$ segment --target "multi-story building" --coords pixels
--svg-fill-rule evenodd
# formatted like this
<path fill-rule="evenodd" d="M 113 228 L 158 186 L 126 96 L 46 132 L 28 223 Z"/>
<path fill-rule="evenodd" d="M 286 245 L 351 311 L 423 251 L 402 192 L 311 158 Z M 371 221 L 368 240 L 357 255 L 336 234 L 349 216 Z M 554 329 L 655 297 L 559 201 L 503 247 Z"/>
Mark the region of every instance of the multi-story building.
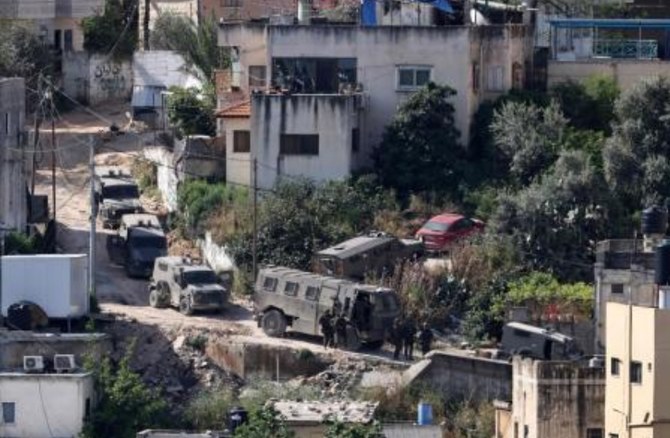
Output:
<path fill-rule="evenodd" d="M 228 143 L 229 156 L 238 158 L 228 162 L 227 174 L 232 182 L 249 185 L 251 171 L 230 169 L 237 166 L 249 167 L 254 159 L 257 163 L 259 187 L 270 188 L 280 176 L 301 175 L 318 180 L 341 178 L 369 164 L 372 150 L 380 142 L 384 128 L 392 119 L 397 109 L 411 94 L 430 81 L 451 86 L 457 93 L 453 100 L 456 124 L 463 144 L 467 144 L 472 116 L 482 101 L 495 98 L 513 88 L 523 88 L 530 38 L 524 25 L 463 26 L 432 26 L 280 25 L 246 23 L 242 24 L 223 24 L 220 28 L 219 45 L 232 48 L 234 56 L 230 87 L 239 94 L 249 95 L 248 116 L 237 114 L 235 122 L 227 124 L 226 106 L 220 110 L 220 135 L 234 139 Z"/>
<path fill-rule="evenodd" d="M 19 151 L 24 144 L 25 102 L 25 87 L 23 78 L 0 78 L 0 224 L 4 224 L 4 227 L 21 231 L 25 229 L 28 217 L 27 196 L 27 178 L 25 164 L 29 160 Z"/>
<path fill-rule="evenodd" d="M 607 306 L 608 321 L 606 326 L 607 330 L 605 426 L 606 438 L 664 438 L 670 436 L 670 394 L 666 372 L 670 367 L 670 309 L 609 302 Z"/>
<path fill-rule="evenodd" d="M 511 403 L 495 401 L 496 411 L 496 427 L 495 438 L 603 438 L 605 391 L 605 376 L 603 367 L 590 367 L 584 362 L 544 361 L 518 357 L 513 358 L 513 397 Z"/>

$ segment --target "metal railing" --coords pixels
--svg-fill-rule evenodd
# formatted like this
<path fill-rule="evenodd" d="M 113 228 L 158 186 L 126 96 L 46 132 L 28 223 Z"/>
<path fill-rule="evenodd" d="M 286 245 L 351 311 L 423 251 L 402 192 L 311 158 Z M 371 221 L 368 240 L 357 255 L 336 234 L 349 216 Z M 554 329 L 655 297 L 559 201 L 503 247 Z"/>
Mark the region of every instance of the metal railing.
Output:
<path fill-rule="evenodd" d="M 593 44 L 593 56 L 598 57 L 602 57 L 626 59 L 654 59 L 658 57 L 658 41 L 654 40 L 633 40 L 611 39 L 596 39 Z"/>

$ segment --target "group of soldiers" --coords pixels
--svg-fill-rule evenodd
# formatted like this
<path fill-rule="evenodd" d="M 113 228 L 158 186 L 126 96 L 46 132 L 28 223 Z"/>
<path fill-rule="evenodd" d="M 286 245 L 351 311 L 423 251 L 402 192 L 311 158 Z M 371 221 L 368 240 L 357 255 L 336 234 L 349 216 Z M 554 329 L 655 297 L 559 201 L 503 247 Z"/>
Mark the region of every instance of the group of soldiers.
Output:
<path fill-rule="evenodd" d="M 401 352 L 405 360 L 413 360 L 414 343 L 418 341 L 423 357 L 430 351 L 434 335 L 428 324 L 424 322 L 417 334 L 417 325 L 411 318 L 403 319 L 399 317 L 394 320 L 389 335 L 389 341 L 394 347 L 394 359 L 399 360 Z"/>
<path fill-rule="evenodd" d="M 394 347 L 394 359 L 399 360 L 401 351 L 405 360 L 413 360 L 414 345 L 417 341 L 424 357 L 430 350 L 434 335 L 427 323 L 423 323 L 420 330 L 417 330 L 417 325 L 411 318 L 403 319 L 398 316 L 394 321 L 389 333 L 388 339 Z M 330 347 L 343 348 L 347 348 L 347 333 L 349 322 L 345 316 L 344 312 L 339 313 L 334 311 L 326 310 L 319 320 L 319 324 L 323 335 L 323 346 L 327 349 Z"/>

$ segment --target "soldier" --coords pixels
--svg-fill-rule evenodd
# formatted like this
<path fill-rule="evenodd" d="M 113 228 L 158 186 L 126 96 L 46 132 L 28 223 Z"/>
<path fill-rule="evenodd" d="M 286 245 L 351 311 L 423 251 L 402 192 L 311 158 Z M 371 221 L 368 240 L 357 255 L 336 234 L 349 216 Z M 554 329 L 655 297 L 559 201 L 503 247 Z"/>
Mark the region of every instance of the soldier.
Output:
<path fill-rule="evenodd" d="M 419 342 L 421 349 L 422 355 L 425 357 L 428 352 L 429 352 L 431 348 L 431 344 L 434 336 L 432 330 L 428 326 L 428 324 L 424 322 L 421 330 L 419 334 Z"/>
<path fill-rule="evenodd" d="M 393 324 L 390 331 L 390 341 L 394 348 L 394 353 L 393 358 L 398 361 L 403 343 L 403 323 L 399 317 L 393 320 Z"/>
<path fill-rule="evenodd" d="M 334 329 L 332 320 L 332 316 L 328 308 L 324 313 L 319 319 L 319 324 L 321 327 L 321 331 L 323 335 L 323 345 L 326 350 L 329 346 L 332 347 L 334 346 Z"/>
<path fill-rule="evenodd" d="M 336 341 L 337 347 L 342 348 L 347 348 L 347 321 L 343 313 L 342 313 L 336 318 L 335 325 Z"/>
<path fill-rule="evenodd" d="M 413 350 L 416 333 L 416 327 L 414 321 L 410 318 L 408 318 L 404 325 L 403 341 L 404 349 L 403 347 L 405 360 L 413 360 Z"/>

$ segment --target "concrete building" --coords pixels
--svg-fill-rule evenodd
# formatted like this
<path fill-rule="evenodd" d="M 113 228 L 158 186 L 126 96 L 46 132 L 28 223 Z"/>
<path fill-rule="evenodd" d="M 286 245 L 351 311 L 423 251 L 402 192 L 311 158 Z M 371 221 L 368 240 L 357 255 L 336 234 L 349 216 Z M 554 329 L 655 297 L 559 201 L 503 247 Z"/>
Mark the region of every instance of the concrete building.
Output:
<path fill-rule="evenodd" d="M 6 226 L 24 232 L 28 218 L 27 191 L 26 156 L 16 149 L 20 149 L 24 146 L 25 100 L 25 84 L 23 78 L 0 78 L 0 222 Z"/>
<path fill-rule="evenodd" d="M 0 19 L 24 20 L 33 27 L 42 40 L 57 50 L 64 51 L 83 51 L 83 32 L 81 26 L 81 19 L 95 15 L 104 8 L 104 0 L 47 0 L 43 1 L 31 0 L 0 0 Z"/>
<path fill-rule="evenodd" d="M 337 421 L 347 424 L 368 424 L 372 422 L 378 403 L 349 401 L 302 401 L 281 400 L 268 403 L 284 418 L 286 426 L 295 433 L 295 438 L 320 438 L 324 436 L 327 429 L 326 421 Z"/>
<path fill-rule="evenodd" d="M 528 358 L 514 357 L 513 362 L 513 395 L 511 404 L 496 402 L 496 438 L 603 438 L 605 391 L 605 377 L 603 368 L 590 368 L 586 364 L 577 362 L 543 361 Z"/>
<path fill-rule="evenodd" d="M 228 127 L 224 111 L 220 135 L 231 136 L 231 131 L 249 131 L 250 157 L 259 163 L 259 187 L 268 188 L 282 175 L 300 175 L 319 180 L 345 177 L 355 170 L 370 164 L 370 152 L 380 141 L 384 128 L 392 119 L 398 106 L 420 87 L 430 81 L 451 86 L 457 91 L 454 101 L 456 122 L 463 144 L 467 144 L 472 116 L 482 101 L 495 98 L 513 88 L 523 88 L 530 41 L 527 28 L 520 25 L 498 26 L 463 26 L 421 27 L 334 25 L 279 26 L 248 23 L 244 24 L 225 24 L 220 27 L 219 46 L 234 48 L 231 89 L 251 96 L 248 121 L 245 125 L 241 117 Z M 228 176 L 246 178 L 247 172 L 228 169 Z M 249 185 L 250 179 L 230 180 L 237 183 Z M 282 91 L 270 94 L 269 89 Z"/>
<path fill-rule="evenodd" d="M 67 374 L 51 374 L 16 372 L 1 372 L 0 377 L 0 404 L 2 408 L 2 421 L 0 421 L 0 437 L 28 437 L 32 438 L 77 437 L 82 430 L 85 418 L 90 414 L 95 401 L 93 378 L 90 373 L 78 372 Z"/>
<path fill-rule="evenodd" d="M 225 22 L 234 21 L 247 21 L 253 19 L 267 18 L 270 19 L 284 17 L 289 20 L 293 19 L 297 12 L 297 0 L 203 0 L 201 4 L 203 17 L 208 17 L 213 15 L 216 20 Z"/>
<path fill-rule="evenodd" d="M 670 436 L 670 392 L 668 388 L 667 371 L 670 367 L 670 310 L 663 308 L 648 307 L 618 303 L 608 303 L 607 344 L 606 366 L 607 364 L 605 418 L 605 430 L 607 438 L 664 438 Z"/>
<path fill-rule="evenodd" d="M 604 353 L 606 345 L 606 336 L 605 329 L 608 319 L 607 302 L 627 303 L 630 301 L 633 305 L 650 306 L 655 304 L 654 269 L 654 259 L 653 244 L 645 244 L 644 240 L 620 239 L 599 242 L 596 251 L 596 262 L 594 266 L 595 294 L 595 306 L 594 319 L 596 344 L 593 350 L 597 353 Z"/>

